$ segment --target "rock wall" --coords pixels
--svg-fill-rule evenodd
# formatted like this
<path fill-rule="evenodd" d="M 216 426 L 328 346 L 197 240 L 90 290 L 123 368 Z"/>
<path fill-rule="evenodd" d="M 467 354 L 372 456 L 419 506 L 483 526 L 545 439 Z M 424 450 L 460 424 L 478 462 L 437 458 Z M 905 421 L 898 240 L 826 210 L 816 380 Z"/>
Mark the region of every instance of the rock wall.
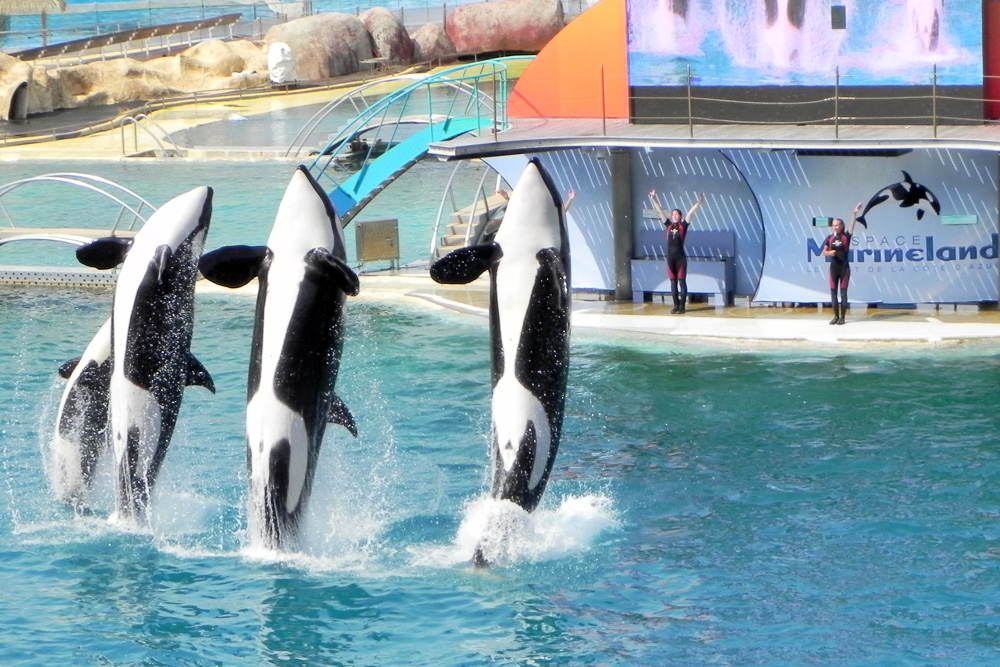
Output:
<path fill-rule="evenodd" d="M 375 53 L 378 57 L 387 59 L 390 64 L 407 64 L 413 61 L 414 55 L 414 44 L 404 25 L 394 13 L 385 8 L 377 7 L 362 13 L 359 18 L 370 36 Z"/>
<path fill-rule="evenodd" d="M 503 51 L 526 52 L 538 52 L 564 27 L 564 16 L 561 0 L 500 0 L 459 6 L 446 17 L 446 30 L 458 53 L 477 53 Z"/>
<path fill-rule="evenodd" d="M 538 51 L 564 26 L 561 0 L 496 0 L 457 7 L 447 18 L 445 28 L 431 23 L 415 30 L 411 37 L 394 13 L 384 8 L 370 9 L 359 17 L 340 13 L 325 13 L 289 21 L 269 29 L 263 44 L 244 40 L 222 41 L 217 39 L 205 40 L 179 54 L 145 61 L 121 58 L 50 69 L 0 53 L 0 120 L 10 120 L 61 109 L 160 99 L 194 93 L 265 86 L 269 84 L 267 53 L 272 42 L 284 42 L 290 46 L 299 82 L 318 82 L 359 71 L 361 61 L 375 57 L 384 58 L 393 64 L 444 60 L 458 53 L 509 51 L 526 52 Z"/>
<path fill-rule="evenodd" d="M 265 52 L 273 42 L 285 42 L 291 49 L 296 73 L 300 81 L 318 81 L 357 72 L 361 61 L 372 58 L 375 54 L 371 39 L 362 22 L 356 16 L 340 13 L 325 13 L 306 17 L 273 26 L 266 34 L 264 48 Z"/>
<path fill-rule="evenodd" d="M 412 39 L 414 50 L 414 60 L 424 62 L 444 59 L 456 55 L 456 50 L 454 44 L 443 27 L 436 24 L 425 24 L 413 32 Z"/>

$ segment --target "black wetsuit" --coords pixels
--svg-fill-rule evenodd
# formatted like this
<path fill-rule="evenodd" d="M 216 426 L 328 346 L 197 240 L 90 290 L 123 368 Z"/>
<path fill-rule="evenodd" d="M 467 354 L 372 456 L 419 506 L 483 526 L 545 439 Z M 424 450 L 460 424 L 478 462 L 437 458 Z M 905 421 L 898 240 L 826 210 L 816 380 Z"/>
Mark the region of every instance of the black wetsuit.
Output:
<path fill-rule="evenodd" d="M 671 289 L 674 306 L 674 312 L 684 312 L 685 308 L 687 293 L 686 273 L 687 267 L 687 259 L 684 248 L 684 244 L 689 225 L 685 219 L 678 223 L 670 222 L 666 224 L 667 246 L 667 271 L 671 284 Z"/>
<path fill-rule="evenodd" d="M 823 244 L 823 249 L 830 249 L 834 251 L 834 255 L 830 257 L 829 282 L 831 293 L 831 304 L 833 308 L 835 319 L 843 319 L 847 304 L 847 291 L 851 272 L 847 254 L 850 246 L 852 235 L 846 231 L 839 234 L 830 234 Z M 839 305 L 838 302 L 838 288 L 839 290 Z"/>

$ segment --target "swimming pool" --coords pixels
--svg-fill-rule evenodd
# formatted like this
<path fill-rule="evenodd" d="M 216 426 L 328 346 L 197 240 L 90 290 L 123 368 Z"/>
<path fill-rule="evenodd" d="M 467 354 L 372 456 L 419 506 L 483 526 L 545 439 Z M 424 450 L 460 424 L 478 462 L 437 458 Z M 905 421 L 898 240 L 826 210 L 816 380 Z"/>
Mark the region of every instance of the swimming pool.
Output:
<path fill-rule="evenodd" d="M 95 516 L 77 516 L 54 500 L 46 478 L 47 445 L 61 386 L 57 366 L 80 353 L 110 309 L 111 291 L 0 288 L 0 490 L 0 572 L 3 663 L 564 665 L 985 664 L 994 661 L 1000 642 L 995 590 L 1000 582 L 1000 448 L 995 397 L 1000 386 L 1000 357 L 981 346 L 937 351 L 908 346 L 753 348 L 575 332 L 562 446 L 541 509 L 523 524 L 507 561 L 485 572 L 469 567 L 473 535 L 487 510 L 488 336 L 486 320 L 400 299 L 383 301 L 362 295 L 348 303 L 348 329 L 338 391 L 359 422 L 357 441 L 334 425 L 327 433 L 300 554 L 286 556 L 252 550 L 246 534 L 243 414 L 253 299 L 210 291 L 197 294 L 193 352 L 212 373 L 219 392 L 188 389 L 158 488 L 150 531 L 126 531 L 106 521 L 109 494 L 97 492 Z M 105 162 L 94 166 L 103 176 L 124 182 L 157 204 L 201 182 L 218 183 L 209 246 L 263 240 L 292 166 L 280 163 Z M 0 165 L 2 173 L 55 170 L 33 162 Z M 389 189 L 383 205 L 403 218 L 405 197 Z M 53 201 L 24 202 L 26 214 L 42 215 Z"/>

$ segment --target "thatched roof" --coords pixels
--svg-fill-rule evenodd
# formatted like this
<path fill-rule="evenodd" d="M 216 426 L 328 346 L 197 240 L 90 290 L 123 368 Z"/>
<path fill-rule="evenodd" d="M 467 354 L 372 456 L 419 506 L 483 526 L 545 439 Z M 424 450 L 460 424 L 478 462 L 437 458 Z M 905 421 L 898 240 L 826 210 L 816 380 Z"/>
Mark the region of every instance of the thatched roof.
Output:
<path fill-rule="evenodd" d="M 37 15 L 43 13 L 60 13 L 65 10 L 66 4 L 65 0 L 0 0 L 0 15 L 12 16 L 13 15 Z"/>

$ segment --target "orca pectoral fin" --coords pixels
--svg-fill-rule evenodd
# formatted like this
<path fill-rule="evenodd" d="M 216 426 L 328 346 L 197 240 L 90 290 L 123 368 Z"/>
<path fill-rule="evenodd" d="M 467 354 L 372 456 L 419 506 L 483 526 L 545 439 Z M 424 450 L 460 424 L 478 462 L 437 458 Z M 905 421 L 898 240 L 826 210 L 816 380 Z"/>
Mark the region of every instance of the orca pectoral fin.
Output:
<path fill-rule="evenodd" d="M 870 200 L 866 206 L 866 212 L 875 206 L 884 202 L 889 199 L 890 194 L 883 194 L 875 196 Z"/>
<path fill-rule="evenodd" d="M 311 266 L 332 278 L 339 288 L 348 295 L 355 296 L 360 292 L 360 281 L 355 272 L 342 260 L 325 248 L 316 247 L 306 254 L 305 261 Z"/>
<path fill-rule="evenodd" d="M 358 433 L 356 424 L 353 416 L 349 409 L 335 393 L 332 397 L 327 416 L 328 423 L 339 424 L 343 426 L 356 438 Z"/>
<path fill-rule="evenodd" d="M 204 387 L 214 394 L 216 390 L 214 382 L 209 373 L 202 363 L 192 355 L 188 354 L 188 361 L 185 386 L 200 386 Z"/>
<path fill-rule="evenodd" d="M 554 283 L 560 286 L 560 292 L 564 299 L 568 294 L 568 280 L 567 271 L 561 257 L 555 248 L 550 247 L 539 250 L 536 257 L 541 267 L 550 272 Z"/>
<path fill-rule="evenodd" d="M 59 367 L 58 374 L 64 379 L 69 379 L 81 359 L 80 357 L 73 359 L 66 362 Z"/>
<path fill-rule="evenodd" d="M 430 267 L 430 277 L 439 284 L 466 284 L 475 280 L 503 257 L 503 251 L 497 243 L 473 246 L 458 249 L 441 258 Z"/>
<path fill-rule="evenodd" d="M 97 363 L 93 361 L 89 361 L 84 368 L 81 369 L 77 381 L 78 385 L 105 394 L 110 381 L 111 365 L 110 359 L 102 363 Z"/>
<path fill-rule="evenodd" d="M 97 239 L 85 245 L 79 247 L 76 251 L 76 256 L 79 262 L 83 265 L 102 270 L 112 269 L 122 263 L 131 245 L 132 241 L 119 237 L 111 236 Z"/>
<path fill-rule="evenodd" d="M 269 251 L 266 246 L 257 246 L 235 245 L 222 247 L 203 254 L 199 262 L 199 270 L 206 279 L 223 287 L 234 288 L 242 287 L 258 276 Z"/>

